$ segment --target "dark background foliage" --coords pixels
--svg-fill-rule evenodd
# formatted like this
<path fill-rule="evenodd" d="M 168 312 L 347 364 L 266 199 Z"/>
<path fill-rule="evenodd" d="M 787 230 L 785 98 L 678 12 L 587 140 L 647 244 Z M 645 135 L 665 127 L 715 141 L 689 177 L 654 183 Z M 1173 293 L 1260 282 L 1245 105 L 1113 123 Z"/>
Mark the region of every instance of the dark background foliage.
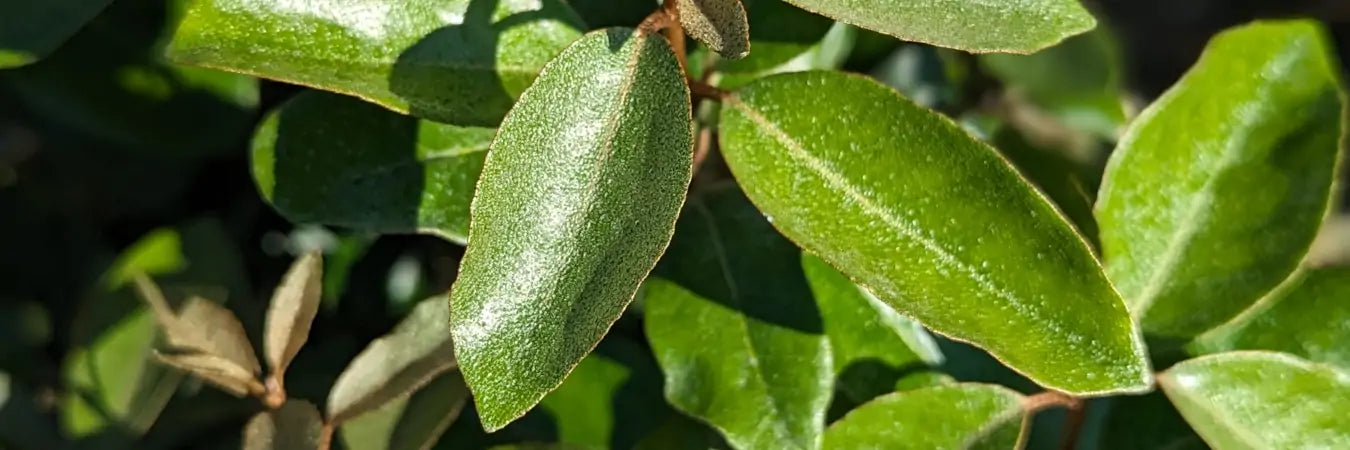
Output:
<path fill-rule="evenodd" d="M 54 429 L 55 400 L 63 391 L 62 364 L 77 335 L 77 320 L 96 281 L 120 251 L 154 229 L 213 219 L 222 226 L 225 246 L 238 254 L 251 295 L 229 300 L 251 335 L 258 335 L 269 292 L 295 255 L 307 249 L 326 248 L 329 255 L 329 275 L 325 302 L 307 348 L 296 363 L 292 395 L 320 403 L 340 368 L 368 342 L 389 330 L 417 299 L 449 289 L 463 248 L 430 236 L 380 236 L 292 225 L 263 203 L 250 177 L 247 151 L 253 126 L 267 110 L 299 91 L 297 87 L 262 80 L 258 108 L 244 109 L 190 86 L 175 85 L 156 55 L 166 37 L 167 8 L 157 0 L 118 1 L 47 60 L 25 68 L 0 71 L 0 372 L 8 374 L 11 393 L 19 386 L 32 396 L 0 405 L 0 447 L 37 442 Z M 1113 29 L 1125 50 L 1127 87 L 1142 100 L 1151 99 L 1176 80 L 1194 62 L 1207 40 L 1218 30 L 1259 17 L 1314 16 L 1331 25 L 1343 61 L 1350 61 L 1350 2 L 1336 0 L 1099 0 L 1088 5 Z M 222 417 L 210 420 L 174 412 L 194 409 L 171 403 L 165 416 L 181 424 L 155 424 L 146 441 L 167 447 L 232 446 L 254 405 L 216 395 Z M 539 410 L 495 436 L 483 435 L 472 412 L 467 412 L 443 439 L 459 448 L 519 440 L 553 441 L 559 431 L 548 411 Z M 981 360 L 977 351 L 948 343 L 953 366 L 946 368 L 959 378 L 1005 380 L 1013 375 Z M 626 316 L 599 350 L 603 354 L 638 354 L 627 347 L 645 344 L 637 319 Z M 605 0 L 581 0 L 573 4 L 596 25 L 633 24 L 640 20 L 614 13 Z M 887 53 L 883 51 L 875 58 L 854 58 L 845 69 L 867 72 Z M 624 386 L 659 403 L 659 387 Z M 651 361 L 629 355 L 636 367 L 654 371 Z M 640 436 L 616 436 L 615 446 L 629 446 Z M 991 81 L 970 86 L 974 91 L 998 89 Z M 615 405 L 616 414 L 624 414 L 631 405 Z"/>

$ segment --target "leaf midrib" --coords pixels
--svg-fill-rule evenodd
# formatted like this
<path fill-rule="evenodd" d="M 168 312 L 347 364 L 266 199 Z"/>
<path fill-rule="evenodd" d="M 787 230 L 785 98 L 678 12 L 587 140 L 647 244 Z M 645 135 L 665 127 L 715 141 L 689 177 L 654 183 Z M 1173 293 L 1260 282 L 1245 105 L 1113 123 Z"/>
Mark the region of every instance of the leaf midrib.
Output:
<path fill-rule="evenodd" d="M 751 108 L 734 95 L 725 102 L 740 111 L 787 149 L 789 156 L 804 163 L 809 170 L 815 173 L 827 183 L 839 189 L 851 199 L 866 213 L 880 218 L 903 236 L 917 243 L 935 257 L 937 261 L 964 273 L 984 291 L 1008 302 L 1017 310 L 1029 316 L 1033 320 L 1052 325 L 1056 328 L 1064 331 L 1067 340 L 1074 342 L 1090 340 L 1075 331 L 1060 320 L 1044 317 L 1037 309 L 1029 307 L 985 275 L 959 259 L 937 242 L 927 238 L 915 230 L 922 228 L 916 224 L 908 223 L 892 214 L 886 209 L 873 203 L 826 163 L 814 157 L 800 144 L 766 117 Z"/>

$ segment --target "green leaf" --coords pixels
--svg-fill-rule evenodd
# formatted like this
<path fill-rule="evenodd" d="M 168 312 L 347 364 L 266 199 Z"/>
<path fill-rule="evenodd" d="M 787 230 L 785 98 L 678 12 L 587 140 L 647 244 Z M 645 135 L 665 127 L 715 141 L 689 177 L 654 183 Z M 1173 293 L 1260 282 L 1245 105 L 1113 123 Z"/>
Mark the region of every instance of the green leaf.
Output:
<path fill-rule="evenodd" d="M 1108 139 L 1114 139 L 1126 120 L 1122 103 L 1121 68 L 1123 63 L 1120 50 L 1111 33 L 1105 27 L 1099 27 L 1093 31 L 1070 38 L 1050 48 L 1028 55 L 988 54 L 979 56 L 979 61 L 987 73 L 1000 80 L 1012 95 L 1027 98 L 1056 117 L 1071 128 L 1091 132 Z"/>
<path fill-rule="evenodd" d="M 380 407 L 390 401 L 417 389 L 438 375 L 455 367 L 454 348 L 450 338 L 449 328 L 450 318 L 449 307 L 442 297 L 433 297 L 418 304 L 394 330 L 373 342 L 357 355 L 335 382 L 328 399 L 328 416 L 331 422 L 339 423 Z"/>
<path fill-rule="evenodd" d="M 692 197 L 677 227 L 678 233 L 655 276 L 644 287 L 646 333 L 666 378 L 665 395 L 671 405 L 718 428 L 733 446 L 742 449 L 779 448 L 813 449 L 819 445 L 825 413 L 833 387 L 830 351 L 820 315 L 801 269 L 799 249 L 779 235 L 734 185 Z"/>
<path fill-rule="evenodd" d="M 409 396 L 396 399 L 375 410 L 343 423 L 340 429 L 341 438 L 348 449 L 377 450 L 417 450 L 430 448 L 457 418 L 462 408 L 469 402 L 469 391 L 457 370 L 441 374 Z M 442 301 L 432 300 L 424 303 L 445 303 Z"/>
<path fill-rule="evenodd" d="M 1147 333 L 1170 337 L 1190 337 L 1229 320 L 1287 277 L 1307 252 L 1328 207 L 1341 133 L 1342 103 L 1330 47 L 1320 26 L 1311 21 L 1269 21 L 1238 27 L 1215 36 L 1197 64 L 1181 80 L 1143 112 L 1126 133 L 1109 162 L 1096 207 L 1108 273 Z"/>
<path fill-rule="evenodd" d="M 787 0 L 803 9 L 904 40 L 978 53 L 993 52 L 1030 53 L 1054 44 L 1066 38 L 1092 29 L 1097 21 L 1075 0 L 1015 0 L 992 2 L 977 0 Z"/>
<path fill-rule="evenodd" d="M 41 1 L 17 1 L 0 3 L 0 69 L 22 66 L 33 62 L 49 54 L 107 6 L 112 0 L 45 0 Z"/>
<path fill-rule="evenodd" d="M 678 0 L 677 5 L 679 19 L 686 33 L 724 57 L 736 59 L 746 56 L 750 48 L 750 37 L 746 11 L 740 0 Z"/>
<path fill-rule="evenodd" d="M 928 366 L 941 365 L 943 356 L 930 335 L 917 323 L 900 315 L 884 303 L 855 285 L 842 274 L 817 257 L 804 253 L 801 258 L 803 269 L 819 309 L 832 351 L 833 366 L 839 388 L 854 402 L 864 402 L 880 395 L 894 391 L 897 383 L 908 376 L 922 374 Z"/>
<path fill-rule="evenodd" d="M 557 440 L 562 443 L 598 448 L 630 449 L 643 437 L 661 426 L 664 420 L 677 413 L 666 405 L 662 397 L 661 371 L 647 349 L 621 335 L 611 335 L 599 344 L 596 349 L 576 366 L 565 382 L 540 402 L 540 410 L 553 418 L 557 433 Z"/>
<path fill-rule="evenodd" d="M 845 62 L 852 48 L 858 28 L 842 23 L 835 23 L 822 37 L 800 53 L 776 66 L 768 66 L 753 72 L 724 72 L 723 68 L 728 67 L 732 63 L 739 63 L 746 60 L 731 61 L 727 60 L 718 61 L 714 68 L 718 71 L 712 79 L 717 87 L 728 90 L 737 89 L 757 79 L 773 74 L 814 70 L 837 69 Z M 765 64 L 755 63 L 747 66 L 757 67 Z M 737 66 L 736 70 L 749 69 L 745 66 Z M 774 58 L 772 54 L 764 59 Z M 783 25 L 770 25 L 778 28 Z M 754 59 L 756 57 L 749 57 L 745 60 Z"/>
<path fill-rule="evenodd" d="M 275 290 L 267 311 L 264 347 L 267 360 L 272 371 L 271 376 L 279 381 L 283 379 L 286 368 L 307 340 L 311 326 L 321 300 L 322 274 L 322 264 L 321 255 L 317 252 L 310 252 L 295 261 Z"/>
<path fill-rule="evenodd" d="M 516 98 L 535 79 L 541 67 L 579 36 L 584 27 L 575 13 L 561 0 L 417 0 L 395 3 L 379 0 L 326 0 L 302 2 L 277 2 L 270 0 L 200 0 L 189 10 L 169 49 L 169 56 L 177 62 L 244 73 L 356 96 L 396 111 L 443 122 L 467 125 L 496 126 Z"/>
<path fill-rule="evenodd" d="M 829 19 L 806 11 L 779 0 L 741 0 L 747 12 L 747 18 L 751 41 L 754 51 L 743 58 L 735 60 L 720 60 L 716 62 L 716 70 L 721 73 L 758 74 L 782 65 L 807 52 L 817 45 L 831 28 L 832 23 Z"/>
<path fill-rule="evenodd" d="M 1269 350 L 1289 353 L 1314 362 L 1330 364 L 1350 371 L 1350 327 L 1346 326 L 1350 319 L 1350 277 L 1350 267 L 1301 269 L 1252 307 L 1230 322 L 1198 337 L 1189 347 L 1194 353 L 1216 353 L 1234 350 Z"/>
<path fill-rule="evenodd" d="M 1011 126 L 1003 126 L 992 136 L 992 142 L 998 149 L 1023 175 L 1052 201 L 1076 227 L 1084 237 L 1094 242 L 1099 234 L 1093 210 L 1096 192 L 1100 184 L 1100 166 L 1073 158 L 1066 152 L 1034 144 L 1025 136 Z"/>
<path fill-rule="evenodd" d="M 879 398 L 851 412 L 826 430 L 823 448 L 827 450 L 871 448 L 902 449 L 968 448 L 1018 448 L 1027 417 L 1023 408 L 1023 397 L 1015 392 L 997 385 L 959 384 L 890 394 Z"/>
<path fill-rule="evenodd" d="M 748 195 L 784 235 L 850 277 L 892 307 L 940 333 L 975 344 L 1042 385 L 1079 396 L 1145 390 L 1152 381 L 1140 336 L 1085 242 L 1056 209 L 991 148 L 971 137 L 949 120 L 915 105 L 871 79 L 830 72 L 803 72 L 762 78 L 726 100 L 721 117 L 721 148 L 733 173 Z"/>
<path fill-rule="evenodd" d="M 334 225 L 381 233 L 428 232 L 459 243 L 466 243 L 470 201 L 495 129 L 451 126 L 400 115 L 354 98 L 312 91 L 301 93 L 268 116 L 255 134 L 252 149 L 253 176 L 264 198 L 292 222 Z"/>
<path fill-rule="evenodd" d="M 316 407 L 305 400 L 289 400 L 278 409 L 259 413 L 246 423 L 243 439 L 243 450 L 320 450 L 323 421 Z"/>
<path fill-rule="evenodd" d="M 563 381 L 569 371 L 594 347 L 625 308 L 668 242 L 691 175 L 692 127 L 690 99 L 681 68 L 663 37 L 619 28 L 589 33 L 548 65 L 503 123 L 489 153 L 473 204 L 470 240 L 451 299 L 452 330 L 458 356 L 485 428 L 492 432 L 520 416 Z"/>
<path fill-rule="evenodd" d="M 1271 352 L 1234 352 L 1192 359 L 1178 364 L 1158 376 L 1159 385 L 1190 424 L 1210 446 L 1219 449 L 1322 448 L 1350 448 L 1350 376 L 1332 367 L 1312 363 L 1286 354 Z"/>

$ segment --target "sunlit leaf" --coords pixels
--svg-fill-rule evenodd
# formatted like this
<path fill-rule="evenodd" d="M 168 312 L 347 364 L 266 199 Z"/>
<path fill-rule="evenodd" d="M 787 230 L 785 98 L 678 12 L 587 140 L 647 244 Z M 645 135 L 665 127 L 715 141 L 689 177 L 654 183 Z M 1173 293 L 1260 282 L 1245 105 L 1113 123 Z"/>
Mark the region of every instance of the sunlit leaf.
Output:
<path fill-rule="evenodd" d="M 679 20 L 688 34 L 724 57 L 735 59 L 743 57 L 749 52 L 750 44 L 749 28 L 745 9 L 739 0 L 679 0 L 677 4 Z"/>
<path fill-rule="evenodd" d="M 275 290 L 267 313 L 264 346 L 265 353 L 273 375 L 279 382 L 283 378 L 286 368 L 308 339 L 310 329 L 321 299 L 322 275 L 322 262 L 320 253 L 310 252 L 296 260 Z"/>
<path fill-rule="evenodd" d="M 972 448 L 1005 449 L 1018 448 L 1027 416 L 1024 412 L 1022 396 L 1001 386 L 976 384 L 960 384 L 951 386 L 932 387 L 886 395 L 858 408 L 830 426 L 825 434 L 823 448 L 827 450 L 864 449 L 903 449 Z"/>
<path fill-rule="evenodd" d="M 974 52 L 996 52 L 1029 53 L 1054 44 L 1068 37 L 1092 29 L 1097 22 L 1076 0 L 1007 0 L 992 2 L 980 0 L 786 0 L 804 9 L 901 39 Z"/>

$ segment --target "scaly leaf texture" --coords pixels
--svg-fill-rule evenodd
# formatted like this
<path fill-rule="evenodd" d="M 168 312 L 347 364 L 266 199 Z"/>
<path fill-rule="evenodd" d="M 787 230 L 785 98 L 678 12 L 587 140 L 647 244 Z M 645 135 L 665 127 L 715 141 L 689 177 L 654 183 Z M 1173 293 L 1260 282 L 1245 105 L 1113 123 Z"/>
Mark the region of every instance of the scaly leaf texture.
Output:
<path fill-rule="evenodd" d="M 800 264 L 800 249 L 778 234 L 737 188 L 731 185 L 693 198 L 681 217 L 676 238 L 657 271 L 644 288 L 646 333 L 665 375 L 665 397 L 674 407 L 719 429 L 733 447 L 740 449 L 817 449 L 834 382 L 829 341 Z"/>
<path fill-rule="evenodd" d="M 1059 42 L 1065 38 L 1093 29 L 1097 21 L 1075 0 L 1005 0 L 995 1 L 973 0 L 786 0 L 804 9 L 847 23 L 905 40 L 978 53 L 994 52 L 1031 53 Z"/>
<path fill-rule="evenodd" d="M 689 35 L 724 57 L 736 59 L 746 56 L 750 49 L 750 37 L 746 11 L 740 0 L 679 0 L 677 6 L 679 19 L 684 29 Z"/>
<path fill-rule="evenodd" d="M 1350 448 L 1350 375 L 1331 366 L 1315 364 L 1284 353 L 1243 351 L 1201 357 L 1177 364 L 1159 376 L 1159 385 L 1188 422 L 1211 447 L 1221 450 L 1238 449 Z"/>
<path fill-rule="evenodd" d="M 258 128 L 252 143 L 252 174 L 263 198 L 291 222 L 332 225 L 382 233 L 422 232 L 440 236 L 457 243 L 466 243 L 471 199 L 495 128 L 453 126 L 404 116 L 354 98 L 311 90 L 297 95 L 269 115 Z"/>
<path fill-rule="evenodd" d="M 549 64 L 507 117 L 491 146 L 471 209 L 470 241 L 451 295 L 451 327 L 457 355 L 486 430 L 494 431 L 522 415 L 562 382 L 569 372 L 597 343 L 630 302 L 639 285 L 668 244 L 691 175 L 693 131 L 689 94 L 680 66 L 663 37 L 622 29 L 608 29 L 587 34 Z"/>
<path fill-rule="evenodd" d="M 911 316 L 934 331 L 983 347 L 1004 363 L 1042 385 L 1081 396 L 1145 390 L 1152 381 L 1139 332 L 1084 241 L 1054 207 L 990 147 L 970 136 L 949 120 L 916 105 L 871 79 L 832 72 L 803 72 L 762 78 L 726 100 L 721 117 L 721 147 L 732 171 L 749 196 L 783 234 L 845 274 L 899 312 Z"/>
<path fill-rule="evenodd" d="M 1146 333 L 1169 337 L 1189 338 L 1232 318 L 1286 278 L 1305 255 L 1328 208 L 1339 150 L 1343 103 L 1330 46 L 1320 26 L 1310 21 L 1272 21 L 1255 23 L 1225 31 L 1212 40 L 1196 65 L 1134 121 L 1109 161 L 1096 208 L 1107 271 Z"/>
<path fill-rule="evenodd" d="M 583 23 L 563 0 L 413 0 L 398 2 L 379 0 L 201 0 L 192 5 L 169 47 L 169 57 L 177 62 L 249 74 L 356 96 L 399 112 L 460 125 L 495 126 L 544 65 L 581 34 Z"/>

